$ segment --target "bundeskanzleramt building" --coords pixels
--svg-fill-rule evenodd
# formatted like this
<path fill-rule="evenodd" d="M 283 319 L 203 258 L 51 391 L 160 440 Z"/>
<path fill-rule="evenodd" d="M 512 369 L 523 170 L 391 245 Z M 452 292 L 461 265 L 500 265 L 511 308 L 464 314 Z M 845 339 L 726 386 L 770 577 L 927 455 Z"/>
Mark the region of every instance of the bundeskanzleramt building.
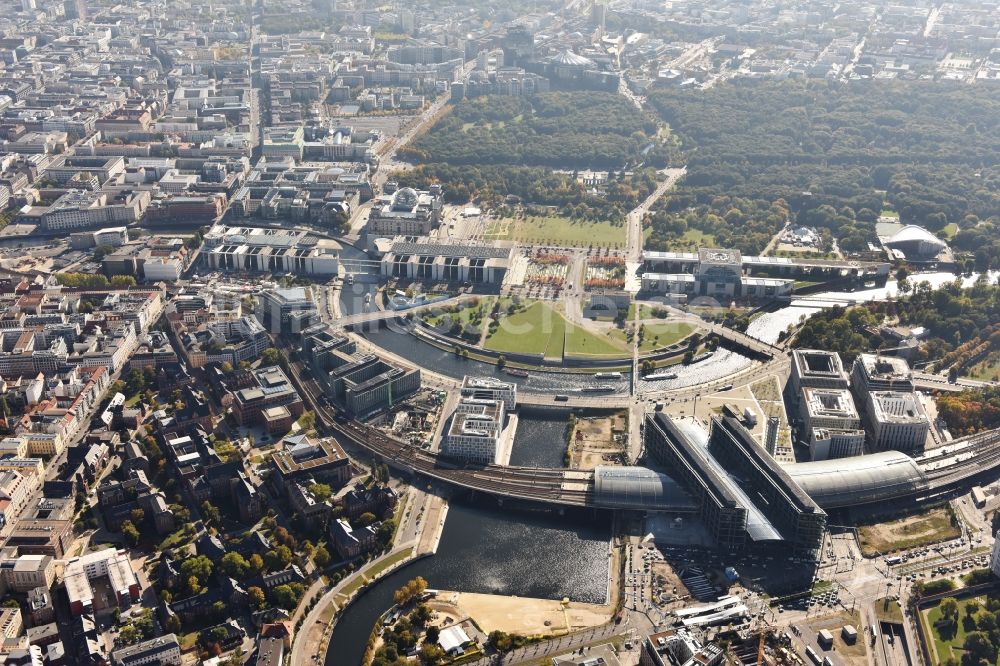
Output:
<path fill-rule="evenodd" d="M 654 294 L 665 294 L 682 295 L 690 298 L 700 296 L 717 299 L 769 300 L 790 297 L 795 281 L 788 279 L 744 276 L 742 255 L 738 250 L 701 248 L 697 253 L 644 253 L 647 263 L 664 264 L 679 271 L 675 273 L 650 271 L 643 274 L 641 280 L 642 291 Z"/>

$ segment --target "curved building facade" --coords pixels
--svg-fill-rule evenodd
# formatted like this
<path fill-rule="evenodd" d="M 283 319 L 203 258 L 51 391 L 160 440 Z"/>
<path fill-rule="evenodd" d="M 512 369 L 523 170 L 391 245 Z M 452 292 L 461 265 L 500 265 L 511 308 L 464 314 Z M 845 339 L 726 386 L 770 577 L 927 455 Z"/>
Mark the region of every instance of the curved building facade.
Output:
<path fill-rule="evenodd" d="M 786 471 L 811 498 L 825 510 L 888 501 L 918 493 L 928 486 L 927 478 L 914 459 L 904 453 L 896 451 L 886 451 L 872 454 L 820 461 L 790 464 L 785 466 Z"/>

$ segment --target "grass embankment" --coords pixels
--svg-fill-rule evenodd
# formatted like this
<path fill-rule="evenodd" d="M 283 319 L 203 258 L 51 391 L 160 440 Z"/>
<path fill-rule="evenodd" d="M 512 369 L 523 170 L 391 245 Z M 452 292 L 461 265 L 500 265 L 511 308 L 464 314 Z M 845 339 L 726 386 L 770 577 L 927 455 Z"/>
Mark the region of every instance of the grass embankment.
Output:
<path fill-rule="evenodd" d="M 859 526 L 857 531 L 861 549 L 864 556 L 868 557 L 940 542 L 956 538 L 962 533 L 950 507 L 939 507 L 921 514 L 906 516 L 895 520 Z"/>

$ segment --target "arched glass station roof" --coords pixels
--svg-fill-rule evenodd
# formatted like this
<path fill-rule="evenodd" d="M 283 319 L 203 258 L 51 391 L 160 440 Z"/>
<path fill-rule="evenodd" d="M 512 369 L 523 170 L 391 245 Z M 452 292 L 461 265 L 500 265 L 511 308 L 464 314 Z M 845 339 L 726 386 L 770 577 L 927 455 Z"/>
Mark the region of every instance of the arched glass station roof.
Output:
<path fill-rule="evenodd" d="M 675 481 L 667 475 L 642 467 L 597 466 L 594 471 L 595 496 L 600 505 L 611 508 L 671 511 L 687 511 L 696 510 L 697 506 L 689 494 Z"/>
<path fill-rule="evenodd" d="M 915 461 L 906 454 L 895 451 L 886 451 L 867 455 L 785 465 L 786 471 L 812 499 L 824 509 L 830 509 L 890 500 L 919 492 L 928 485 L 926 477 Z"/>

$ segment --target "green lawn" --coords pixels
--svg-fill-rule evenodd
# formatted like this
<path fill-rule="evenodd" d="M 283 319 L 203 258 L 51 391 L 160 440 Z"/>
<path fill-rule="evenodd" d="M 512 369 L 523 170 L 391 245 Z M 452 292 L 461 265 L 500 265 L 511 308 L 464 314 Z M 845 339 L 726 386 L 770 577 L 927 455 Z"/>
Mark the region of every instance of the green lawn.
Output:
<path fill-rule="evenodd" d="M 413 552 L 413 548 L 411 547 L 395 554 L 380 561 L 365 571 L 365 576 L 370 580 L 375 578 L 387 569 L 404 560 L 412 556 Z"/>
<path fill-rule="evenodd" d="M 609 222 L 594 222 L 578 221 L 557 215 L 549 216 L 530 216 L 525 219 L 506 218 L 489 222 L 486 232 L 486 238 L 498 240 L 516 240 L 521 242 L 583 247 L 596 246 L 623 247 L 626 241 L 627 231 L 623 223 L 616 225 Z"/>
<path fill-rule="evenodd" d="M 467 306 L 458 308 L 457 312 L 452 313 L 442 312 L 434 312 L 434 314 L 426 317 L 425 321 L 432 325 L 437 326 L 441 324 L 445 319 L 450 317 L 453 322 L 456 318 L 464 325 L 469 324 L 474 313 L 481 313 L 481 325 L 486 322 L 496 297 L 480 297 L 480 304 L 475 306 Z"/>
<path fill-rule="evenodd" d="M 959 614 L 957 622 L 951 623 L 941 623 L 942 616 L 939 605 L 931 608 L 924 613 L 928 633 L 933 637 L 936 653 L 938 658 L 936 663 L 941 663 L 952 655 L 960 659 L 963 652 L 961 648 L 967 633 L 975 630 L 974 622 L 966 614 L 966 607 L 971 603 L 981 604 L 986 600 L 981 597 L 958 600 Z"/>
<path fill-rule="evenodd" d="M 502 319 L 500 327 L 485 341 L 485 348 L 501 352 L 543 354 L 546 358 L 557 359 L 562 358 L 563 354 L 588 355 L 599 357 L 623 357 L 629 355 L 629 347 L 622 342 L 569 323 L 561 314 L 548 304 L 536 300 L 524 310 Z"/>
<path fill-rule="evenodd" d="M 674 238 L 668 238 L 670 251 L 695 251 L 700 248 L 705 247 L 715 247 L 716 244 L 713 236 L 695 228 L 689 228 L 681 236 Z"/>
<path fill-rule="evenodd" d="M 984 381 L 992 381 L 1000 378 L 1000 354 L 994 352 L 987 355 L 984 360 L 966 369 L 962 374 L 967 378 Z"/>
<path fill-rule="evenodd" d="M 959 230 L 957 223 L 952 222 L 954 223 L 950 223 L 944 227 L 943 231 L 945 235 L 948 240 L 952 240 Z"/>
<path fill-rule="evenodd" d="M 888 218 L 899 219 L 899 213 L 888 209 L 883 209 L 880 213 L 880 217 L 884 217 Z"/>
<path fill-rule="evenodd" d="M 572 324 L 567 323 L 565 331 L 565 353 L 569 355 L 584 355 L 604 357 L 621 357 L 630 353 L 626 345 L 617 343 L 612 337 L 598 335 Z"/>
<path fill-rule="evenodd" d="M 565 329 L 565 320 L 561 315 L 549 306 L 541 302 L 534 302 L 524 310 L 503 318 L 495 332 L 486 339 L 485 346 L 489 349 L 502 352 L 513 352 L 549 355 L 551 348 L 553 357 L 561 356 L 561 347 Z"/>
<path fill-rule="evenodd" d="M 639 351 L 642 352 L 669 346 L 689 336 L 696 329 L 693 325 L 681 322 L 666 322 L 655 324 L 645 324 L 643 339 L 639 346 Z"/>

